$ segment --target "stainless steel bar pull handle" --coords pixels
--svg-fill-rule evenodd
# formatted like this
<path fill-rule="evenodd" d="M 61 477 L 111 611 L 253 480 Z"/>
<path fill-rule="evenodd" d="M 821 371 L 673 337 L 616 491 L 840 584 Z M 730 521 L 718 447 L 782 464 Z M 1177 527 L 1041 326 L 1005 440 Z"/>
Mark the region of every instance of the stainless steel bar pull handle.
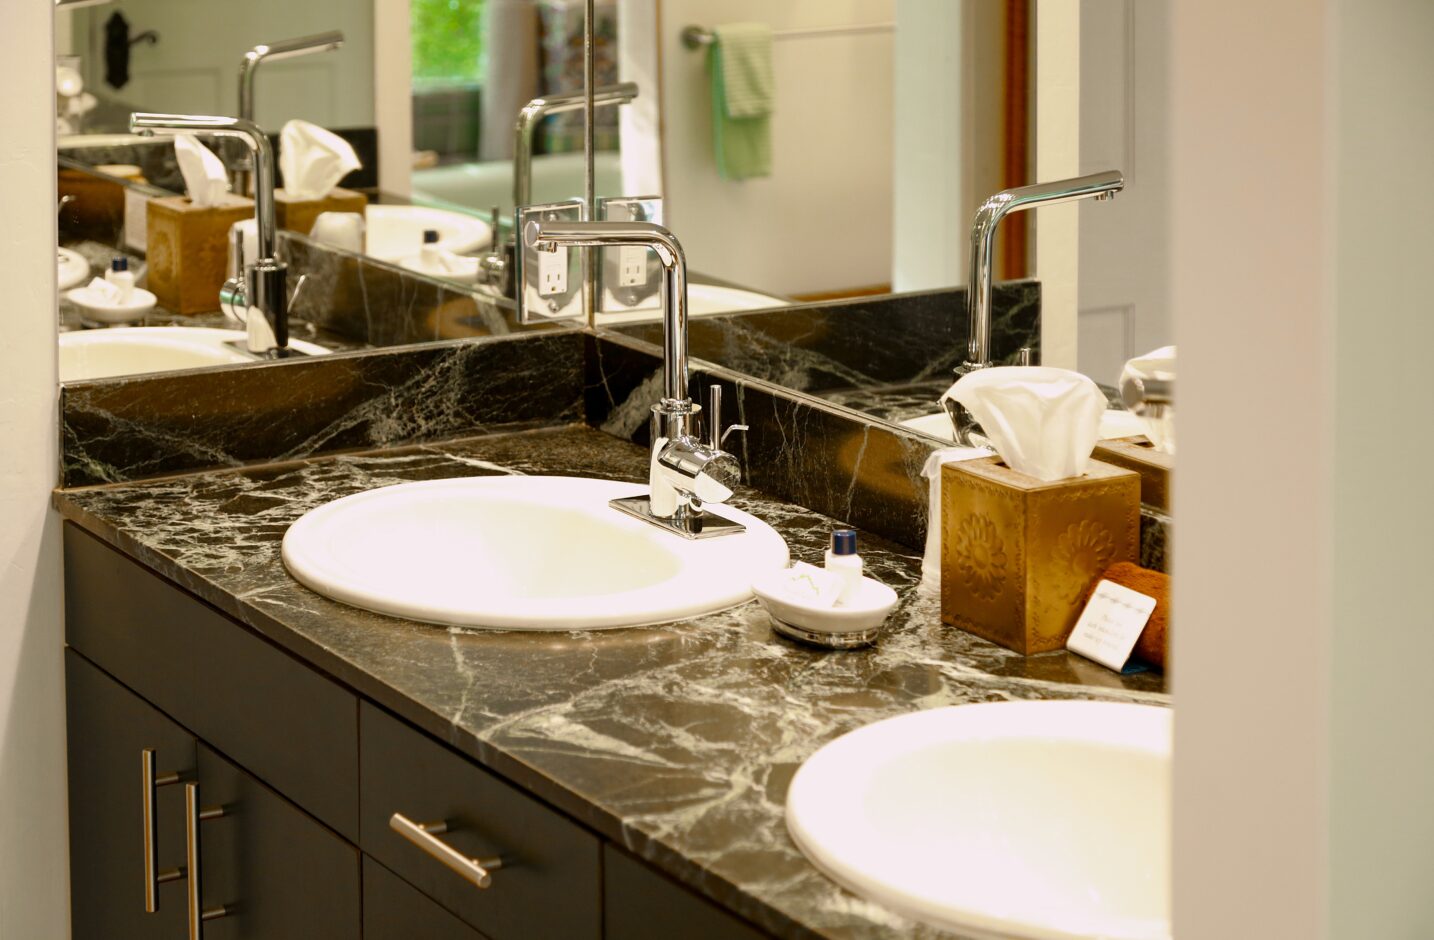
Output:
<path fill-rule="evenodd" d="M 503 866 L 500 857 L 488 857 L 470 858 L 436 837 L 450 830 L 446 821 L 427 823 L 415 822 L 400 813 L 395 812 L 390 819 L 391 828 L 426 853 L 480 889 L 486 889 L 492 885 L 491 872 Z"/>
<path fill-rule="evenodd" d="M 158 909 L 158 885 L 184 877 L 181 869 L 173 868 L 158 872 L 158 828 L 156 810 L 156 788 L 179 782 L 179 774 L 175 772 L 156 773 L 156 749 L 144 748 L 141 753 L 142 761 L 142 809 L 143 831 L 144 907 L 146 913 L 155 913 Z"/>
<path fill-rule="evenodd" d="M 197 783 L 185 783 L 186 852 L 188 913 L 187 918 L 189 940 L 202 940 L 203 922 L 225 916 L 231 912 L 229 908 L 221 905 L 207 909 L 202 908 L 201 894 L 202 886 L 200 840 L 200 823 L 225 815 L 222 807 L 201 809 L 199 805 L 199 788 Z"/>

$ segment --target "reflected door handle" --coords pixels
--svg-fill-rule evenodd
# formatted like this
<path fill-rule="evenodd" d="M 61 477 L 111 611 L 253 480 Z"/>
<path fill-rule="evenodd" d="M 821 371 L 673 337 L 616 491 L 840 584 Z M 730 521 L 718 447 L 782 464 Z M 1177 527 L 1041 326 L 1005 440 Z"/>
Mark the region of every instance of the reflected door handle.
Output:
<path fill-rule="evenodd" d="M 502 860 L 498 856 L 473 858 L 465 855 L 436 836 L 449 831 L 448 822 L 417 823 L 400 813 L 395 812 L 390 819 L 391 828 L 420 849 L 480 889 L 486 889 L 492 885 L 492 871 L 502 867 Z"/>
<path fill-rule="evenodd" d="M 223 905 L 206 909 L 202 908 L 202 888 L 200 834 L 200 823 L 226 815 L 223 807 L 200 808 L 198 783 L 184 783 L 185 797 L 187 891 L 187 919 L 189 940 L 202 940 L 204 922 L 231 914 L 231 909 Z"/>
<path fill-rule="evenodd" d="M 162 774 L 156 773 L 156 749 L 144 748 L 141 753 L 142 761 L 142 811 L 143 833 L 144 908 L 147 913 L 155 913 L 158 908 L 158 884 L 183 878 L 183 871 L 176 868 L 158 872 L 158 828 L 156 810 L 156 788 L 180 782 L 178 772 L 167 772 Z"/>

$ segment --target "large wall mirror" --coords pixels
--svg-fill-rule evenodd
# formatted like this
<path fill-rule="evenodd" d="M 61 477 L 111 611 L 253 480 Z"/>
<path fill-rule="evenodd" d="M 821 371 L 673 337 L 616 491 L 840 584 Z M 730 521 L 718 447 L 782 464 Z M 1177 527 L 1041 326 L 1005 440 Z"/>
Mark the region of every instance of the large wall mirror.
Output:
<path fill-rule="evenodd" d="M 682 240 L 694 278 L 693 354 L 940 437 L 945 423 L 936 402 L 966 350 L 965 301 L 942 291 L 967 284 L 971 220 L 981 200 L 1006 188 L 1114 169 L 1124 173 L 1125 189 L 1110 202 L 1086 202 L 1008 216 L 998 231 L 995 267 L 998 317 L 1007 359 L 1029 344 L 1046 363 L 1082 370 L 1104 387 L 1114 386 L 1126 360 L 1173 342 L 1166 293 L 1164 50 L 1166 4 L 1120 0 L 1047 3 L 1037 0 L 786 0 L 617 0 L 622 78 L 638 82 L 645 92 L 622 110 L 620 164 L 624 192 L 661 194 L 666 221 Z M 714 87 L 714 39 L 745 36 L 743 24 L 759 24 L 770 39 L 771 91 L 757 106 L 766 114 L 761 155 L 748 167 L 725 151 L 724 88 Z M 808 314 L 815 302 L 845 311 L 845 321 Z M 731 307 L 768 308 L 789 303 L 788 312 L 732 313 Z M 624 331 L 653 339 L 651 325 L 620 325 Z M 1040 326 L 1028 315 L 1039 304 Z"/>
<path fill-rule="evenodd" d="M 1009 216 L 997 234 L 994 344 L 1008 361 L 1030 346 L 1040 362 L 1074 368 L 1111 387 L 1127 359 L 1171 342 L 1166 286 L 1164 51 L 1166 4 L 1117 0 L 595 0 L 593 195 L 623 211 L 665 222 L 683 241 L 690 269 L 693 355 L 939 437 L 944 433 L 938 400 L 967 346 L 965 300 L 972 216 L 983 198 L 1005 188 L 1117 168 L 1125 188 L 1113 202 L 1074 204 Z M 255 83 L 253 117 L 271 135 L 294 117 L 335 130 L 354 145 L 367 167 L 342 181 L 403 218 L 400 249 L 356 254 L 341 244 L 316 247 L 301 227 L 282 242 L 311 277 L 294 311 L 307 318 L 294 335 L 332 350 L 523 330 L 501 272 L 516 204 L 570 203 L 584 192 L 583 41 L 586 0 L 409 0 L 406 37 L 377 33 L 371 0 L 237 6 L 216 0 L 63 0 L 58 7 L 61 172 L 78 198 L 59 209 L 77 277 L 96 277 L 112 255 L 129 252 L 140 267 L 153 261 L 133 246 L 138 198 L 185 191 L 169 140 L 142 141 L 127 135 L 131 110 L 237 111 L 239 62 L 258 44 L 340 30 L 343 47 L 263 62 Z M 376 175 L 374 54 L 395 41 L 409 46 L 410 162 L 402 195 L 380 191 Z M 772 81 L 755 107 L 765 116 L 757 140 L 726 119 L 727 78 L 714 85 L 714 49 L 745 34 L 766 50 Z M 661 330 L 655 279 L 628 291 L 609 287 L 606 263 L 598 263 L 592 323 L 650 341 Z M 448 253 L 468 267 L 454 277 L 417 263 L 428 212 L 477 234 Z M 235 328 L 214 306 L 208 316 L 150 317 L 144 323 Z M 531 101 L 548 102 L 525 138 L 516 118 Z M 67 327 L 95 323 L 61 305 Z M 242 165 L 245 148 L 215 147 Z"/>

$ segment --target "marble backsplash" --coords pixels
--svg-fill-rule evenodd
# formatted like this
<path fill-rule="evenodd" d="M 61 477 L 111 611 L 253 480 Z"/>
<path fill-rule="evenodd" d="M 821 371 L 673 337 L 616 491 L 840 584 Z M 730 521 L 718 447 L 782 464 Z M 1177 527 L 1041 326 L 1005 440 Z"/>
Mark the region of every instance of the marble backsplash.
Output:
<path fill-rule="evenodd" d="M 62 482 L 67 487 L 118 482 L 198 470 L 294 460 L 320 454 L 436 441 L 498 429 L 507 430 L 582 422 L 642 446 L 650 442 L 650 405 L 661 396 L 662 362 L 656 350 L 628 336 L 568 329 L 525 336 L 500 337 L 230 368 L 68 384 L 62 388 Z M 725 423 L 747 423 L 749 431 L 729 438 L 727 447 L 742 458 L 747 483 L 772 495 L 844 521 L 918 551 L 924 546 L 929 487 L 920 470 L 941 442 L 730 370 L 698 363 L 692 368 L 691 395 L 701 402 L 714 381 L 727 389 Z M 1142 513 L 1142 562 L 1168 571 L 1169 516 L 1147 509 Z"/>
<path fill-rule="evenodd" d="M 575 422 L 582 420 L 582 333 L 571 328 L 539 334 L 360 352 L 222 368 L 146 375 L 67 384 L 61 387 L 62 485 L 68 487 L 117 482 L 215 468 L 294 460 L 321 454 L 431 441 L 494 430 L 514 430 Z"/>
<path fill-rule="evenodd" d="M 825 396 L 839 390 L 923 384 L 938 380 L 949 385 L 951 372 L 966 357 L 968 334 L 965 288 L 959 288 L 808 304 L 762 311 L 704 316 L 690 321 L 690 355 L 783 387 Z M 996 361 L 1013 361 L 1018 349 L 1029 346 L 1039 362 L 1040 283 L 1028 280 L 997 284 L 993 293 L 992 352 Z M 661 346 L 662 325 L 655 322 L 618 327 L 618 332 Z"/>
<path fill-rule="evenodd" d="M 931 453 L 946 446 L 932 438 L 801 395 L 734 371 L 698 363 L 693 365 L 691 394 L 700 402 L 713 382 L 723 384 L 726 395 L 724 422 L 748 424 L 750 429 L 729 439 L 727 447 L 742 458 L 746 483 L 767 493 L 833 517 L 918 551 L 925 546 L 930 484 L 920 473 Z M 654 350 L 626 335 L 600 334 L 586 337 L 584 404 L 588 424 L 641 445 L 650 441 L 649 405 L 659 397 L 662 379 L 661 360 Z M 1169 571 L 1170 516 L 1142 506 L 1142 565 Z"/>

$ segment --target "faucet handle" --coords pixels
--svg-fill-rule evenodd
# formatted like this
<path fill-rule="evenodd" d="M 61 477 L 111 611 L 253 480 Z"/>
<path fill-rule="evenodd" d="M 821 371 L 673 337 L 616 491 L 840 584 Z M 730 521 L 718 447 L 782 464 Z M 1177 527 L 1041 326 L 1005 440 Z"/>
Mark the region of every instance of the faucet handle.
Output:
<path fill-rule="evenodd" d="M 709 388 L 709 395 L 707 429 L 707 445 L 714 450 L 720 450 L 727 437 L 735 431 L 745 432 L 750 429 L 747 425 L 737 424 L 732 425 L 723 430 L 721 418 L 721 410 L 723 391 L 721 385 L 715 384 Z"/>

